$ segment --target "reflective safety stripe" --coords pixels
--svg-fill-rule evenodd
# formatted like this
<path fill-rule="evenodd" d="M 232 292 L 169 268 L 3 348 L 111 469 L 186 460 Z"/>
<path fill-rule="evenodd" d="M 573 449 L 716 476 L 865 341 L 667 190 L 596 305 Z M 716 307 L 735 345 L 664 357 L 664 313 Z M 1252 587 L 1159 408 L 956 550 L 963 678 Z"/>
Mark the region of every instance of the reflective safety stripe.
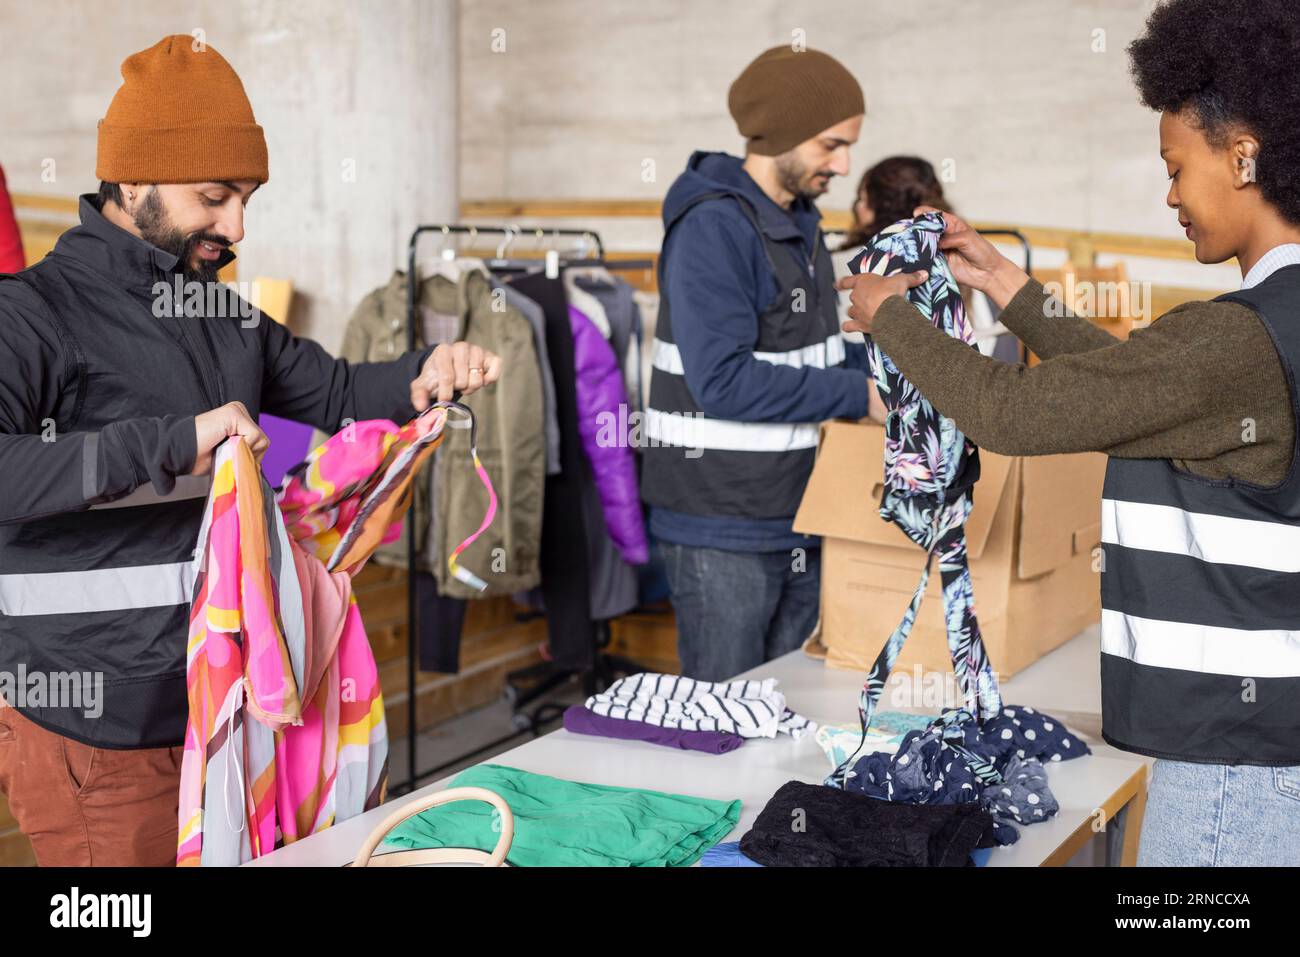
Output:
<path fill-rule="evenodd" d="M 118 611 L 128 609 L 190 604 L 198 565 L 193 562 L 47 573 L 0 575 L 0 614 L 7 616 L 53 615 Z"/>
<path fill-rule="evenodd" d="M 756 359 L 778 365 L 784 365 L 796 368 L 808 367 L 823 368 L 833 367 L 842 363 L 846 356 L 845 342 L 842 336 L 836 333 L 825 340 L 805 347 L 783 352 L 764 352 L 756 351 L 752 354 Z M 676 375 L 684 375 L 680 352 L 677 345 L 655 338 L 652 353 L 652 365 L 659 370 Z"/>
<path fill-rule="evenodd" d="M 774 364 L 790 366 L 796 368 L 808 367 L 825 368 L 836 366 L 843 362 L 846 356 L 845 343 L 841 335 L 837 333 L 820 342 L 802 348 L 785 352 L 753 352 L 754 358 Z"/>
<path fill-rule="evenodd" d="M 1104 498 L 1102 502 L 1102 543 L 1186 556 L 1206 562 L 1235 565 L 1288 573 L 1300 572 L 1300 526 L 1187 511 L 1177 507 Z"/>
<path fill-rule="evenodd" d="M 196 498 L 207 497 L 213 480 L 209 474 L 198 476 L 189 475 L 177 477 L 173 491 L 165 495 L 160 494 L 151 482 L 147 482 L 120 499 L 91 505 L 90 509 L 105 509 L 151 505 Z"/>
<path fill-rule="evenodd" d="M 679 375 L 684 375 L 684 369 L 682 365 L 680 353 L 676 345 L 656 338 L 653 343 L 651 362 L 653 367 L 670 374 Z"/>
<path fill-rule="evenodd" d="M 670 413 L 652 409 L 646 409 L 645 435 L 653 443 L 690 449 L 707 449 L 762 452 L 781 452 L 815 448 L 818 443 L 819 423 L 757 423 L 722 420 L 687 414 Z"/>
<path fill-rule="evenodd" d="M 1110 609 L 1102 609 L 1102 652 L 1129 659 L 1138 664 L 1192 672 L 1259 677 L 1300 677 L 1300 632 L 1284 630 L 1248 630 L 1142 618 Z M 1189 709 L 1196 709 L 1198 702 L 1186 702 Z"/>

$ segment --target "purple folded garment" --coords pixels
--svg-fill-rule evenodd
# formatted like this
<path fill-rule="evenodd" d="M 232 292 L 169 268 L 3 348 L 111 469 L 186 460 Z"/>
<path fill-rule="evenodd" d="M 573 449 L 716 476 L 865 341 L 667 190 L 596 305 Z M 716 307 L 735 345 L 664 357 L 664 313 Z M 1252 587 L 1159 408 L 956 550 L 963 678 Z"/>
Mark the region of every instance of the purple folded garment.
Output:
<path fill-rule="evenodd" d="M 721 755 L 740 747 L 744 742 L 744 738 L 734 734 L 710 731 L 687 731 L 667 728 L 639 721 L 606 717 L 579 705 L 573 705 L 564 712 L 563 725 L 566 730 L 576 733 L 621 739 L 638 740 L 669 747 Z"/>

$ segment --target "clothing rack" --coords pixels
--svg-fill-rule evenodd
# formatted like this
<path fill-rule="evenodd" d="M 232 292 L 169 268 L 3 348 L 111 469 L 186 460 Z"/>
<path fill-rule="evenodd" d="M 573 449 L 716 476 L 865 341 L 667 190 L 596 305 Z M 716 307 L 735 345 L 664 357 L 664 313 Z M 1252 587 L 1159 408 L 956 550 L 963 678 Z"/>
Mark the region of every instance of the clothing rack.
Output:
<path fill-rule="evenodd" d="M 483 260 L 487 269 L 495 273 L 544 271 L 554 278 L 564 268 L 601 267 L 611 270 L 634 270 L 654 268 L 651 260 L 606 260 L 604 244 L 596 230 L 572 228 L 528 229 L 513 224 L 497 225 L 451 224 L 421 224 L 414 229 L 408 242 L 407 269 L 407 350 L 414 351 L 418 346 L 418 300 L 419 284 L 417 253 L 421 237 L 436 235 L 443 237 L 442 256 L 455 252 L 451 237 L 468 236 L 471 249 L 479 235 L 502 236 L 494 257 Z M 507 744 L 525 730 L 538 736 L 543 725 L 560 713 L 554 705 L 542 705 L 531 715 L 515 713 L 513 732 L 439 765 L 421 771 L 417 769 L 418 700 L 417 689 L 419 618 L 415 579 L 417 569 L 414 529 L 407 528 L 407 735 L 408 773 L 405 780 L 389 789 L 394 796 L 413 791 L 418 780 Z M 552 675 L 524 693 L 510 684 L 506 692 L 516 710 L 563 682 L 569 675 Z M 508 258 L 509 249 L 524 236 L 533 238 L 543 256 Z M 562 238 L 578 239 L 577 257 L 564 258 L 556 247 L 541 249 L 548 240 L 554 242 Z M 597 623 L 597 649 L 609 643 L 609 630 L 607 621 Z M 507 680 L 533 672 L 535 668 L 510 673 Z M 595 257 L 588 255 L 588 249 L 594 249 Z"/>

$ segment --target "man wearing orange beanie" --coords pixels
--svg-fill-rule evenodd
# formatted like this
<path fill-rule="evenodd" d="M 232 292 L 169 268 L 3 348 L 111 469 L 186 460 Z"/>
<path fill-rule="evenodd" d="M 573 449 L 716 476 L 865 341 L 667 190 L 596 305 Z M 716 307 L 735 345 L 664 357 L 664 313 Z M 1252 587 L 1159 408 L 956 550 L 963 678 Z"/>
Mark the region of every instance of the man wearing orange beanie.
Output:
<path fill-rule="evenodd" d="M 256 419 L 262 410 L 334 433 L 350 419 L 404 419 L 458 389 L 468 394 L 498 378 L 500 359 L 464 342 L 406 354 L 391 362 L 350 364 L 255 312 L 214 276 L 233 257 L 229 247 L 242 239 L 244 206 L 269 175 L 266 142 L 237 75 L 219 52 L 179 34 L 129 57 L 98 137 L 99 194 L 80 197 L 80 224 L 65 233 L 47 258 L 18 274 L 0 276 L 0 470 L 6 485 L 0 504 L 0 698 L 0 789 L 42 865 L 163 865 L 175 862 L 179 776 L 186 717 L 186 645 L 194 549 L 207 496 L 213 449 L 228 436 L 241 435 L 259 455 L 267 445 Z M 206 295 L 173 294 L 186 281 L 201 283 Z"/>

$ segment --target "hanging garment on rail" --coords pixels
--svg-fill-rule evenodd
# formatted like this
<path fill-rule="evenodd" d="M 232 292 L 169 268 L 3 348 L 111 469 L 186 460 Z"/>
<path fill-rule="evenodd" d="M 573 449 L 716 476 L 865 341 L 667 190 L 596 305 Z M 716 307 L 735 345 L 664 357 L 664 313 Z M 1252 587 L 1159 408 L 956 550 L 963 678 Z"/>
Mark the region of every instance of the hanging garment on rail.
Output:
<path fill-rule="evenodd" d="M 558 474 L 561 470 L 560 449 L 560 434 L 558 422 L 554 380 L 545 337 L 545 317 L 541 307 L 508 283 L 501 283 L 493 278 L 493 291 L 502 295 L 506 304 L 515 308 L 527 319 L 532 329 L 542 387 L 546 446 L 546 475 Z"/>
<path fill-rule="evenodd" d="M 578 424 L 584 452 L 590 465 L 601 502 L 608 532 L 626 562 L 632 566 L 648 562 L 648 544 L 638 485 L 636 459 L 630 440 L 627 396 L 614 350 L 584 313 L 570 304 L 569 314 L 574 346 Z"/>
<path fill-rule="evenodd" d="M 484 592 L 447 576 L 447 558 L 452 548 L 469 534 L 487 506 L 481 485 L 463 465 L 469 437 L 454 427 L 446 437 L 446 452 L 432 463 L 434 494 L 431 499 L 428 482 L 418 482 L 410 525 L 415 529 L 417 558 L 435 575 L 442 595 L 463 598 L 503 595 L 533 587 L 540 581 L 539 555 L 547 451 L 544 419 L 545 397 L 533 328 L 528 319 L 494 286 L 491 278 L 475 260 L 464 260 L 447 267 L 447 273 L 422 277 L 416 303 L 421 336 L 426 328 L 444 340 L 464 340 L 498 354 L 509 373 L 493 386 L 466 397 L 463 404 L 474 412 L 479 428 L 479 454 L 506 504 L 500 521 L 476 543 L 462 561 L 489 585 Z M 397 271 L 386 285 L 366 296 L 350 318 L 342 355 L 357 361 L 371 361 L 405 347 L 408 285 L 406 274 Z M 404 534 L 379 552 L 385 563 L 405 567 L 407 558 Z"/>
<path fill-rule="evenodd" d="M 546 476 L 540 562 L 550 655 L 558 668 L 589 669 L 594 662 L 596 634 L 592 611 L 592 562 L 588 546 L 589 524 L 584 515 L 584 487 L 592 482 L 578 429 L 574 344 L 563 283 L 540 272 L 514 278 L 511 285 L 543 308 L 548 352 L 552 364 L 561 437 L 561 473 Z"/>
<path fill-rule="evenodd" d="M 604 269 L 580 269 L 566 271 L 566 275 L 574 272 L 573 286 L 593 297 L 602 308 L 610 329 L 608 337 L 618 359 L 624 380 L 630 411 L 639 411 L 643 408 L 641 374 L 641 321 L 640 310 L 634 298 L 634 290 L 626 281 Z M 571 297 L 571 305 L 579 306 Z"/>

